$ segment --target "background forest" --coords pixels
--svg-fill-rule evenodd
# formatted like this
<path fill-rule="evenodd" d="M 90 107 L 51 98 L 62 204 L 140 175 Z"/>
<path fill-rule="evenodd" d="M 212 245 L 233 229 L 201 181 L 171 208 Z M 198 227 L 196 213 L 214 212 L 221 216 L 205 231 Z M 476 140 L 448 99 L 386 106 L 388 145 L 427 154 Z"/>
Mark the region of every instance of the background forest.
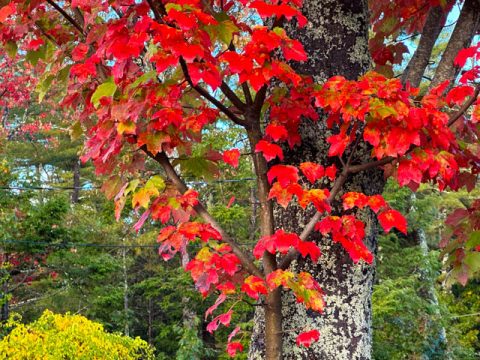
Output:
<path fill-rule="evenodd" d="M 206 330 L 205 311 L 215 299 L 201 297 L 177 262 L 164 262 L 157 254 L 156 229 L 147 223 L 138 234 L 132 228 L 139 216 L 126 206 L 120 221 L 115 221 L 112 201 L 106 200 L 92 166 L 80 164 L 78 156 L 82 141 L 73 130 L 66 127 L 61 116 L 52 110 L 33 106 L 25 110 L 11 110 L 4 121 L 9 123 L 7 140 L 2 144 L 0 175 L 1 283 L 2 321 L 12 313 L 20 314 L 24 323 L 35 321 L 47 308 L 55 313 L 81 314 L 94 321 L 103 324 L 106 330 L 144 339 L 154 347 L 157 359 L 225 359 L 226 329 L 211 335 Z M 469 205 L 479 192 L 441 193 L 431 187 L 424 187 L 415 194 L 408 189 L 389 183 L 384 194 L 390 203 L 407 215 L 411 231 L 405 236 L 400 233 L 382 237 L 377 259 L 378 269 L 373 298 L 375 359 L 476 359 L 480 350 L 480 290 L 478 279 L 473 279 L 465 286 L 450 284 L 442 268 L 441 255 L 438 245 L 445 227 L 445 217 L 454 209 Z M 211 211 L 231 233 L 236 233 L 245 245 L 255 239 L 257 203 L 253 195 L 251 164 L 246 156 L 242 156 L 239 171 L 230 173 L 228 168 L 218 170 L 219 177 L 208 177 L 212 169 L 200 161 L 183 164 L 189 171 L 191 185 L 202 189 Z M 209 130 L 206 141 L 195 151 L 202 152 L 207 148 L 220 149 L 233 145 L 241 148 L 242 134 L 234 129 L 219 126 Z M 236 315 L 244 333 L 243 342 L 247 347 L 255 304 L 245 303 Z M 51 125 L 42 128 L 37 121 L 39 117 L 46 118 Z"/>

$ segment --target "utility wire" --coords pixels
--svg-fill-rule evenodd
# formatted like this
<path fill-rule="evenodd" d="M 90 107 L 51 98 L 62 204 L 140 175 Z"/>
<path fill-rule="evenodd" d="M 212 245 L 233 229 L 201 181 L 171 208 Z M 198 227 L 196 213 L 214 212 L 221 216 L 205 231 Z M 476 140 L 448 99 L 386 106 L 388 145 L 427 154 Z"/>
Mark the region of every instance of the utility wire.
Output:
<path fill-rule="evenodd" d="M 55 186 L 0 186 L 0 190 L 23 190 L 28 191 L 32 190 L 39 191 L 53 191 L 64 190 L 69 191 L 74 190 L 91 191 L 96 190 L 102 188 L 98 186 L 81 187 Z M 242 182 L 253 181 L 257 179 L 253 178 L 228 179 L 223 179 L 208 181 L 192 181 L 186 180 L 187 184 L 196 185 L 209 185 L 219 183 L 238 183 Z"/>
<path fill-rule="evenodd" d="M 89 190 L 87 191 L 93 190 L 100 189 L 100 187 L 70 187 L 50 186 L 46 187 L 38 186 L 0 186 L 0 190 L 35 190 L 40 191 L 44 190 L 48 191 L 63 190 Z"/>
<path fill-rule="evenodd" d="M 86 247 L 107 248 L 158 248 L 160 245 L 149 244 L 151 245 L 129 245 L 107 244 L 85 243 L 56 243 L 40 242 L 29 240 L 0 240 L 0 243 L 6 244 L 21 245 L 46 246 L 44 247 L 60 247 L 58 248 L 67 247 L 72 247 L 70 248 L 79 247 Z"/>

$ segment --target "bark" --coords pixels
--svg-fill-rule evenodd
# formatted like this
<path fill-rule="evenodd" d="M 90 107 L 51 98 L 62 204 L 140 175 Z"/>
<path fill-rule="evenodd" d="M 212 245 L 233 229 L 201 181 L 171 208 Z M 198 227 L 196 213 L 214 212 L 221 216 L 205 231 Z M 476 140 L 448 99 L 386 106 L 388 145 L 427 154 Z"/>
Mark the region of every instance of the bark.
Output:
<path fill-rule="evenodd" d="M 370 359 L 371 345 L 371 296 L 374 274 L 374 267 L 363 264 L 354 265 L 342 247 L 315 233 L 308 239 L 317 241 L 321 246 L 323 255 L 317 264 L 313 264 L 309 261 L 293 261 L 292 266 L 297 271 L 307 271 L 313 274 L 325 292 L 326 308 L 322 314 L 306 311 L 302 304 L 297 304 L 291 293 L 285 293 L 282 298 L 283 330 L 283 359 L 335 359 L 339 360 Z M 333 75 L 342 75 L 353 80 L 368 70 L 370 63 L 368 47 L 368 14 L 366 1 L 307 0 L 304 4 L 303 12 L 310 21 L 305 29 L 289 29 L 291 35 L 302 42 L 309 56 L 309 61 L 296 67 L 296 71 L 314 76 L 315 80 L 320 82 Z M 326 156 L 328 145 L 325 140 L 327 133 L 322 122 L 314 123 L 305 121 L 301 129 L 302 145 L 291 151 L 285 150 L 285 163 L 297 164 L 306 161 L 315 161 L 327 165 L 332 161 Z M 349 177 L 342 191 L 360 191 L 370 195 L 381 192 L 384 184 L 383 175 L 379 169 Z M 280 208 L 275 210 L 275 227 L 299 233 L 314 213 L 306 214 L 299 207 L 291 206 L 285 211 Z M 263 309 L 258 307 L 255 317 L 254 332 L 248 359 L 263 359 L 265 355 L 264 322 Z M 320 340 L 308 349 L 297 347 L 294 342 L 299 332 L 318 328 L 320 332 Z M 372 251 L 376 250 L 376 224 L 369 212 L 361 215 L 367 226 L 367 237 L 365 241 Z M 361 163 L 370 157 L 369 149 L 361 143 L 354 160 Z M 342 213 L 338 201 L 332 205 L 336 213 Z"/>
<path fill-rule="evenodd" d="M 439 63 L 434 76 L 430 85 L 430 87 L 434 87 L 446 80 L 453 80 L 458 73 L 459 69 L 454 66 L 454 60 L 460 50 L 470 45 L 474 35 L 476 34 L 480 20 L 480 0 L 465 0 L 465 2 L 460 13 L 459 18 L 446 48 Z"/>
<path fill-rule="evenodd" d="M 431 273 L 431 269 L 429 269 L 429 248 L 426 234 L 423 228 L 418 227 L 410 234 L 413 238 L 415 245 L 419 247 L 424 260 L 422 266 L 419 266 L 419 277 L 423 284 L 423 285 L 420 289 L 419 295 L 431 304 L 431 310 L 434 316 L 438 320 L 430 319 L 427 326 L 437 332 L 432 334 L 433 338 L 432 347 L 434 346 L 432 353 L 438 353 L 443 354 L 445 360 L 449 360 L 451 358 L 449 354 L 445 352 L 448 347 L 446 331 L 445 327 L 441 324 L 439 320 L 441 316 L 440 306 L 435 287 L 435 280 Z M 413 213 L 418 212 L 414 204 L 416 199 L 416 194 L 412 193 L 410 200 L 410 211 Z M 428 359 L 428 355 L 425 354 L 425 358 Z M 418 213 L 416 216 L 420 216 Z"/>
<path fill-rule="evenodd" d="M 250 144 L 253 155 L 253 160 L 255 171 L 257 175 L 257 194 L 260 204 L 260 232 L 261 236 L 268 236 L 273 234 L 274 228 L 274 222 L 272 201 L 268 200 L 269 186 L 266 174 L 268 170 L 267 164 L 264 158 L 261 154 L 255 152 L 255 147 L 262 137 L 260 126 L 256 125 L 247 131 Z M 262 332 L 264 334 L 266 354 L 265 358 L 268 360 L 282 360 L 283 341 L 282 330 L 282 296 L 280 288 L 271 292 L 265 297 L 264 312 L 264 328 Z M 277 263 L 275 255 L 265 252 L 262 258 L 262 262 L 265 274 L 269 274 L 277 268 Z M 256 119 L 252 119 L 251 123 L 260 124 Z"/>
<path fill-rule="evenodd" d="M 428 65 L 435 43 L 439 36 L 445 22 L 446 15 L 441 7 L 438 6 L 431 9 L 426 20 L 419 43 L 402 77 L 402 81 L 404 84 L 408 81 L 413 87 L 419 87 L 423 77 L 423 75 Z"/>
<path fill-rule="evenodd" d="M 250 220 L 250 240 L 253 240 L 252 241 L 256 238 L 257 222 L 257 204 L 258 202 L 255 195 L 255 188 L 251 186 L 250 191 L 250 202 L 252 210 Z"/>
<path fill-rule="evenodd" d="M 420 296 L 430 302 L 433 314 L 438 320 L 441 315 L 438 297 L 435 288 L 434 281 L 429 274 L 429 270 L 424 267 L 420 267 L 419 274 L 420 278 L 425 285 L 420 290 Z M 439 332 L 433 335 L 432 348 L 434 345 L 434 350 L 430 349 L 428 350 L 434 353 L 443 353 L 445 360 L 451 359 L 450 358 L 449 354 L 445 352 L 448 347 L 446 331 L 445 327 L 435 322 L 435 320 L 430 320 L 427 326 Z M 429 249 L 428 246 L 425 232 L 422 228 L 418 228 L 413 234 L 425 260 L 423 264 L 428 264 Z M 424 356 L 428 359 L 428 354 Z"/>

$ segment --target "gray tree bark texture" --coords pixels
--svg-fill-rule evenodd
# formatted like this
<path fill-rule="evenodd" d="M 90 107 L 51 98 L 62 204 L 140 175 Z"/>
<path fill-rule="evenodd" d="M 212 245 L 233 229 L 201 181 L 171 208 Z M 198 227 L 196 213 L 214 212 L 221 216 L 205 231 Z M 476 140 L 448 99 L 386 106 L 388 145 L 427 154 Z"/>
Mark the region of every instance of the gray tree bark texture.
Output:
<path fill-rule="evenodd" d="M 321 244 L 322 256 L 317 264 L 302 260 L 294 261 L 291 266 L 297 271 L 307 271 L 314 275 L 325 293 L 326 308 L 322 314 L 306 310 L 303 304 L 298 304 L 290 293 L 284 293 L 282 298 L 283 328 L 283 359 L 355 360 L 371 358 L 371 298 L 375 266 L 362 263 L 354 264 L 341 246 L 315 233 L 309 239 Z M 369 23 L 367 1 L 331 0 L 305 0 L 302 13 L 310 20 L 304 29 L 290 29 L 290 35 L 302 42 L 309 56 L 309 61 L 295 66 L 299 73 L 312 75 L 318 83 L 334 75 L 341 75 L 354 80 L 369 69 L 371 63 L 368 47 L 368 29 Z M 301 128 L 302 145 L 292 150 L 285 149 L 285 163 L 296 164 L 307 161 L 314 161 L 328 165 L 333 161 L 326 156 L 329 147 L 325 140 L 328 134 L 322 122 L 314 123 L 305 121 Z M 384 185 L 383 172 L 377 169 L 349 177 L 342 192 L 359 191 L 369 195 L 381 193 Z M 299 233 L 314 213 L 307 214 L 299 208 L 291 205 L 285 210 L 278 207 L 275 211 L 275 227 Z M 265 359 L 264 320 L 262 307 L 257 307 L 254 330 L 249 355 L 250 360 Z M 365 242 L 375 254 L 377 246 L 377 225 L 371 213 L 363 213 L 358 215 L 366 224 L 367 237 Z M 295 345 L 296 336 L 301 332 L 313 329 L 320 330 L 320 340 L 308 348 Z M 369 150 L 364 144 L 359 146 L 354 157 L 355 163 L 365 162 L 369 157 Z M 336 214 L 343 214 L 338 200 L 332 206 Z"/>
<path fill-rule="evenodd" d="M 433 48 L 445 22 L 446 15 L 441 7 L 437 6 L 430 10 L 425 23 L 418 46 L 404 73 L 403 72 L 402 81 L 404 84 L 408 81 L 413 87 L 419 87 L 426 69 L 429 63 Z"/>
<path fill-rule="evenodd" d="M 464 4 L 461 11 L 453 32 L 436 70 L 435 74 L 430 85 L 430 88 L 437 86 L 445 80 L 454 80 L 459 70 L 458 68 L 454 66 L 454 60 L 460 50 L 470 46 L 472 40 L 478 29 L 480 21 L 480 0 L 465 0 Z"/>

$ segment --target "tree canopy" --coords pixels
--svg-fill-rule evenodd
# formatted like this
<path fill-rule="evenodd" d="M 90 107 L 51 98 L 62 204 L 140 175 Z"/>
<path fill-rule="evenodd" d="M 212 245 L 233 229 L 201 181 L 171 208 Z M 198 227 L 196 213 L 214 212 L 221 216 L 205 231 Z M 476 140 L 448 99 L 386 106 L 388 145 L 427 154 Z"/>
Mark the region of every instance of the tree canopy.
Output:
<path fill-rule="evenodd" d="M 446 19 L 456 6 L 454 1 L 370 1 L 372 35 L 368 44 L 376 67 L 354 79 L 341 72 L 325 80 L 306 69 L 316 56 L 307 46 L 312 38 L 312 20 L 305 16 L 312 4 L 322 6 L 322 1 L 175 1 L 45 1 L 11 1 L 0 8 L 0 39 L 5 56 L 1 65 L 4 111 L 31 101 L 31 89 L 54 110 L 59 103 L 73 134 L 85 134 L 81 162 L 92 161 L 97 175 L 105 178 L 102 190 L 115 204 L 114 213 L 118 221 L 128 202 L 139 215 L 132 227 L 137 232 L 154 223 L 159 224 L 159 255 L 166 261 L 180 254 L 181 263 L 203 296 L 215 293 L 218 299 L 205 313 L 211 319 L 206 329 L 211 334 L 222 326 L 229 326 L 237 304 L 256 300 L 264 312 L 265 358 L 282 359 L 282 292 L 289 292 L 309 311 L 322 313 L 325 308 L 325 291 L 308 267 L 297 269 L 292 263 L 305 260 L 317 264 L 330 248 L 312 238 L 315 234 L 341 246 L 350 264 L 373 264 L 375 249 L 365 242 L 377 222 L 385 233 L 408 233 L 407 219 L 375 189 L 374 194 L 348 185 L 353 177 L 378 171 L 415 191 L 425 182 L 442 190 L 474 189 L 480 164 L 478 146 L 480 107 L 478 86 L 480 45 L 471 43 L 478 23 L 478 0 L 464 0 L 457 25 L 428 84 L 421 83 L 435 44 Z M 216 179 L 238 167 L 242 157 L 248 157 L 256 183 L 255 196 L 258 202 L 259 233 L 249 242 L 229 230 L 212 215 L 201 187 L 190 186 L 189 176 Z M 478 200 L 446 219 L 451 229 L 442 242 L 452 277 L 464 283 L 479 270 Z M 293 151 L 306 151 L 302 128 L 313 123 L 321 130 L 321 156 L 296 162 L 289 160 Z M 244 135 L 244 140 L 215 149 L 206 134 L 216 127 Z M 280 226 L 278 213 L 283 207 L 308 218 L 303 227 L 288 230 Z M 394 74 L 409 49 L 397 38 L 423 32 L 419 44 L 402 74 Z M 307 349 L 322 338 L 318 328 L 293 328 L 297 345 Z M 30 137 L 49 124 L 39 121 L 18 130 L 16 124 L 4 124 L 5 135 Z M 233 356 L 243 349 L 240 327 L 235 327 L 228 337 L 227 353 Z M 368 41 L 366 31 L 348 55 L 355 62 L 366 54 L 354 53 Z M 332 42 L 326 52 L 335 58 L 334 49 L 343 45 Z M 232 305 L 222 314 L 217 309 L 228 299 Z M 366 2 L 360 2 L 356 11 L 366 14 Z M 353 27 L 345 23 L 340 31 Z M 333 24 L 335 15 L 327 14 Z"/>

